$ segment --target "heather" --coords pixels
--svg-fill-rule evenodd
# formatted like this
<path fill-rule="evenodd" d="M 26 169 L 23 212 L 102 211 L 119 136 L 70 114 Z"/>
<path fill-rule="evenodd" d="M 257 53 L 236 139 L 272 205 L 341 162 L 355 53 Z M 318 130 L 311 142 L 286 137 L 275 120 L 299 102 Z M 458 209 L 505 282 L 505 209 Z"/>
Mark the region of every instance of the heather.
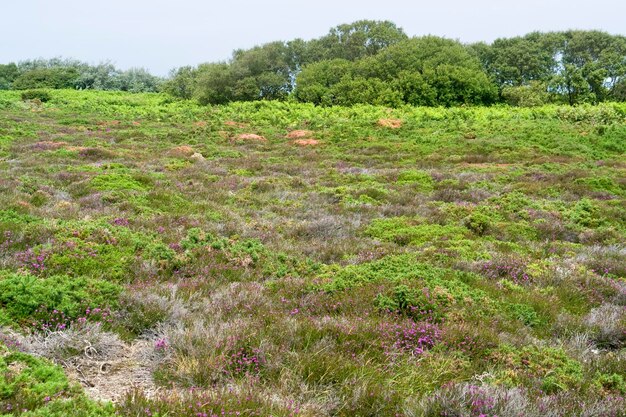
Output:
<path fill-rule="evenodd" d="M 283 416 L 625 416 L 626 402 L 626 253 L 625 166 L 626 105 L 613 103 L 572 107 L 555 104 L 528 108 L 502 106 L 435 108 L 401 106 L 395 109 L 369 105 L 316 107 L 312 104 L 270 101 L 204 106 L 159 94 L 58 90 L 48 90 L 46 99 L 23 97 L 17 91 L 0 92 L 0 415 L 45 416 Z"/>

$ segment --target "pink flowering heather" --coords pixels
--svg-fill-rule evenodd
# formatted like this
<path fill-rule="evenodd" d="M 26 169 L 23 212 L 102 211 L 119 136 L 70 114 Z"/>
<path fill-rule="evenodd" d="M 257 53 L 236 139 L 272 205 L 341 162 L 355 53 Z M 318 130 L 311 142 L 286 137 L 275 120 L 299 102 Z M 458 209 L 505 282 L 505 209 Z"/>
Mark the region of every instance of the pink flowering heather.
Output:
<path fill-rule="evenodd" d="M 436 324 L 425 322 L 418 323 L 408 320 L 398 323 L 382 323 L 379 330 L 383 340 L 383 347 L 387 355 L 391 356 L 400 352 L 408 353 L 413 356 L 420 356 L 427 350 L 431 348 L 440 340 L 441 334 L 441 329 Z"/>

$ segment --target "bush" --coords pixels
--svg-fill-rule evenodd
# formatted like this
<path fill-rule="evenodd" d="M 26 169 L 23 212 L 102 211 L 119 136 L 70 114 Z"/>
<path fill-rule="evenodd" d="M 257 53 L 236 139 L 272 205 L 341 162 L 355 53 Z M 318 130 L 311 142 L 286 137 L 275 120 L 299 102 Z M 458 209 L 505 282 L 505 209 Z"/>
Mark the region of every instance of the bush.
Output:
<path fill-rule="evenodd" d="M 55 323 L 60 324 L 66 324 L 84 314 L 89 307 L 102 307 L 115 304 L 122 287 L 105 281 L 59 275 L 43 279 L 32 276 L 13 273 L 5 274 L 0 274 L 0 309 L 11 322 L 3 324 L 15 324 L 43 326 L 48 326 Z"/>
<path fill-rule="evenodd" d="M 46 90 L 26 90 L 21 93 L 21 98 L 23 101 L 32 100 L 38 100 L 43 103 L 51 100 L 51 94 Z"/>
<path fill-rule="evenodd" d="M 510 105 L 522 107 L 531 107 L 545 105 L 549 100 L 549 96 L 547 92 L 547 88 L 545 84 L 538 82 L 531 82 L 530 84 L 521 86 L 507 86 L 502 89 L 502 97 Z"/>

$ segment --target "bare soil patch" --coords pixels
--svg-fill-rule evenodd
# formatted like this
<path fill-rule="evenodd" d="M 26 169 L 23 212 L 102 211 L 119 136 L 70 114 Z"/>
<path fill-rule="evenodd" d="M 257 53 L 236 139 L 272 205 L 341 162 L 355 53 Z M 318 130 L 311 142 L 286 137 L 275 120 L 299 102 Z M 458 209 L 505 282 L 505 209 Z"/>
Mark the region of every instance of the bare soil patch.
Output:
<path fill-rule="evenodd" d="M 264 137 L 256 134 L 250 133 L 242 133 L 244 134 L 240 134 L 235 137 L 236 140 L 257 141 L 266 141 L 268 140 Z"/>

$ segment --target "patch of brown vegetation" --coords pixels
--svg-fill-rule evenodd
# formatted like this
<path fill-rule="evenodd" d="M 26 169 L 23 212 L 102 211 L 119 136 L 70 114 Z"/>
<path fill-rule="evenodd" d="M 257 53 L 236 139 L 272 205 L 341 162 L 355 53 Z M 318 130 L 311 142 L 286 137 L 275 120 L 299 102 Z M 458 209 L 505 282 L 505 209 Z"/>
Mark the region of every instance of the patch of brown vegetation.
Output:
<path fill-rule="evenodd" d="M 298 139 L 293 141 L 292 143 L 299 146 L 315 146 L 320 144 L 320 141 L 315 139 L 309 138 L 307 139 Z"/>
<path fill-rule="evenodd" d="M 199 127 L 204 127 L 208 124 L 207 123 L 206 121 L 198 121 L 194 123 L 194 126 Z"/>
<path fill-rule="evenodd" d="M 168 151 L 168 155 L 173 156 L 171 157 L 186 158 L 192 156 L 195 152 L 193 148 L 192 147 L 185 145 L 181 145 L 183 146 L 178 146 L 173 148 Z"/>
<path fill-rule="evenodd" d="M 101 121 L 97 123 L 100 126 L 116 126 L 120 124 L 121 122 L 118 120 L 112 120 L 108 121 Z"/>
<path fill-rule="evenodd" d="M 52 141 L 42 141 L 35 143 L 32 147 L 33 149 L 42 150 L 56 150 L 64 147 L 68 145 L 68 143 L 63 141 L 56 142 Z"/>
<path fill-rule="evenodd" d="M 115 153 L 108 149 L 96 147 L 82 147 L 78 149 L 79 156 L 89 159 L 95 160 L 102 159 L 111 158 L 115 157 Z"/>
<path fill-rule="evenodd" d="M 403 124 L 402 120 L 398 119 L 379 119 L 377 123 L 379 126 L 388 128 L 395 129 L 401 128 Z"/>
<path fill-rule="evenodd" d="M 242 140 L 261 141 L 266 141 L 268 140 L 264 137 L 256 134 L 250 133 L 243 133 L 245 134 L 240 134 L 236 136 L 237 141 L 238 140 Z"/>
<path fill-rule="evenodd" d="M 289 132 L 286 137 L 289 139 L 298 139 L 309 138 L 313 136 L 313 132 L 308 130 L 296 130 Z"/>
<path fill-rule="evenodd" d="M 66 148 L 68 151 L 72 151 L 79 152 L 83 151 L 88 148 L 80 146 L 69 146 Z"/>

